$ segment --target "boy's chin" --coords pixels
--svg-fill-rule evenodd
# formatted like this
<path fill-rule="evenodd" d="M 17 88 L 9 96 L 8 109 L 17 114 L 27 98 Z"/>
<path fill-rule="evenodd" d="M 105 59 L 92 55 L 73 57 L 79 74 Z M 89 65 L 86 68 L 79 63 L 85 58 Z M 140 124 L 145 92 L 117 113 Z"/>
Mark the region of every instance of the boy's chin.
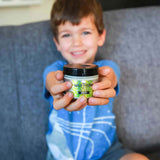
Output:
<path fill-rule="evenodd" d="M 72 64 L 80 64 L 93 63 L 92 61 L 82 60 L 78 60 L 76 61 L 75 59 L 74 61 L 70 61 L 67 63 Z"/>

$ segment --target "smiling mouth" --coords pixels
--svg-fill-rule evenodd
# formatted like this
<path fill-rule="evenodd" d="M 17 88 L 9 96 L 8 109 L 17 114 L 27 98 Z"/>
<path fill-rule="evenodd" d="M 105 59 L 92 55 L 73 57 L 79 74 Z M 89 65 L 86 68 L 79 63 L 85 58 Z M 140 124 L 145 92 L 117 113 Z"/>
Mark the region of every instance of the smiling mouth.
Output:
<path fill-rule="evenodd" d="M 72 55 L 76 57 L 84 56 L 83 55 L 87 52 L 85 51 L 81 51 L 77 52 L 71 52 Z"/>

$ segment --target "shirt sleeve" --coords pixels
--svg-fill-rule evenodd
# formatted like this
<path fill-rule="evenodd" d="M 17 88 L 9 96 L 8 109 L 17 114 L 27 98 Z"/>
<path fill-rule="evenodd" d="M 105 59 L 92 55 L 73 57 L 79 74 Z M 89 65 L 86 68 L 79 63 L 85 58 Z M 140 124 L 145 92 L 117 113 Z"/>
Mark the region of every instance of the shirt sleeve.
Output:
<path fill-rule="evenodd" d="M 53 72 L 59 70 L 61 70 L 62 72 L 64 64 L 67 64 L 65 62 L 61 61 L 57 61 L 55 62 L 50 65 L 46 67 L 43 73 L 43 95 L 46 100 L 49 100 L 50 94 L 48 90 L 46 88 L 46 78 L 48 74 L 48 73 Z"/>
<path fill-rule="evenodd" d="M 111 67 L 114 71 L 116 75 L 117 79 L 117 83 L 118 81 L 116 88 L 115 86 L 116 94 L 117 95 L 118 95 L 120 91 L 120 82 L 119 84 L 120 76 L 120 70 L 117 64 L 114 62 L 110 60 L 100 60 L 102 61 L 98 61 L 94 63 L 96 64 L 100 67 L 105 66 Z"/>

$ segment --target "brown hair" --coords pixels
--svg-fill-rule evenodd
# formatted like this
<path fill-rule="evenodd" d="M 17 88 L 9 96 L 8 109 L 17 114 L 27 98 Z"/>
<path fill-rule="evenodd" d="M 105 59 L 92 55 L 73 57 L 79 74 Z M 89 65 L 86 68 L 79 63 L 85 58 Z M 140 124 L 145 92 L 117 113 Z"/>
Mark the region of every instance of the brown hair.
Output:
<path fill-rule="evenodd" d="M 99 0 L 56 0 L 53 5 L 51 12 L 51 27 L 53 34 L 53 35 L 56 39 L 58 42 L 58 27 L 60 24 L 64 24 L 67 21 L 71 22 L 73 25 L 77 25 L 80 23 L 81 19 L 90 15 L 93 15 L 95 24 L 99 34 L 102 34 L 104 29 L 103 18 L 103 14 L 101 4 L 97 1 Z"/>

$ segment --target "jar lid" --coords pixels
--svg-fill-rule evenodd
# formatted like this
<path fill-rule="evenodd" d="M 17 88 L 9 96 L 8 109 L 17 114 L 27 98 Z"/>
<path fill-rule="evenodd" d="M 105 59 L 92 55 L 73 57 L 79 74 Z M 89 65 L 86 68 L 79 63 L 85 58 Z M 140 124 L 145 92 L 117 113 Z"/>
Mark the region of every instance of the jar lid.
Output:
<path fill-rule="evenodd" d="M 98 75 L 98 66 L 94 64 L 90 64 L 88 63 L 86 64 L 68 64 L 64 65 L 63 69 L 64 75 L 77 76 L 91 76 Z"/>

